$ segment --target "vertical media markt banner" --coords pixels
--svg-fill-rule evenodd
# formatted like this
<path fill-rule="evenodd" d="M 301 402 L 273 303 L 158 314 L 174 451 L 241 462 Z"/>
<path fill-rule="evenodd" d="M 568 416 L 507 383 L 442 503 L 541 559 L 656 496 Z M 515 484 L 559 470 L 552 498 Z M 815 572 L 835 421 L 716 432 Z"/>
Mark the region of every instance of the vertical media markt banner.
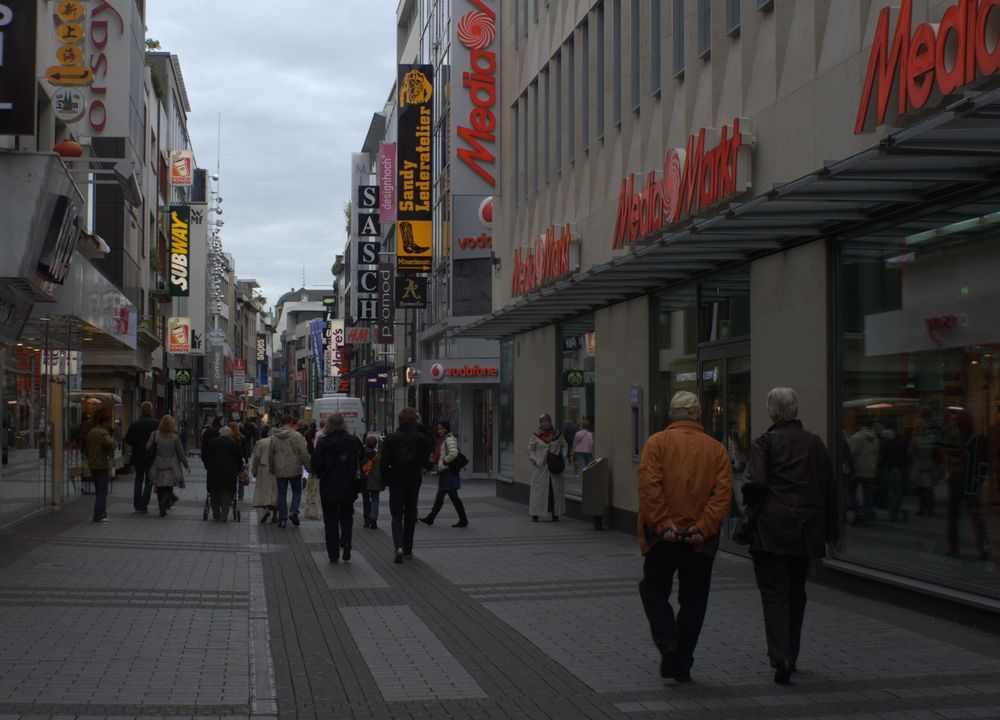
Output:
<path fill-rule="evenodd" d="M 5 0 L 0 6 L 0 135 L 35 135 L 37 81 L 36 76 L 37 0 Z"/>
<path fill-rule="evenodd" d="M 433 252 L 432 195 L 433 107 L 433 68 L 429 65 L 398 65 L 398 80 L 397 199 L 397 267 L 400 272 L 430 272 Z"/>
<path fill-rule="evenodd" d="M 188 206 L 170 206 L 170 240 L 167 264 L 169 291 L 172 297 L 188 297 L 190 293 L 190 221 L 191 211 Z"/>

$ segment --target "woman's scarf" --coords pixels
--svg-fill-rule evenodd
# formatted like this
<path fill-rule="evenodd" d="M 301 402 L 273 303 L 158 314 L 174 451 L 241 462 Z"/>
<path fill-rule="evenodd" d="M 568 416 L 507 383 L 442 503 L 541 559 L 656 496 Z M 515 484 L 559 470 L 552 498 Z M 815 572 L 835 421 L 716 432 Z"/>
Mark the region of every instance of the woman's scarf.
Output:
<path fill-rule="evenodd" d="M 554 429 L 544 430 L 539 427 L 534 434 L 544 442 L 549 443 L 553 441 L 559 437 L 559 432 Z"/>

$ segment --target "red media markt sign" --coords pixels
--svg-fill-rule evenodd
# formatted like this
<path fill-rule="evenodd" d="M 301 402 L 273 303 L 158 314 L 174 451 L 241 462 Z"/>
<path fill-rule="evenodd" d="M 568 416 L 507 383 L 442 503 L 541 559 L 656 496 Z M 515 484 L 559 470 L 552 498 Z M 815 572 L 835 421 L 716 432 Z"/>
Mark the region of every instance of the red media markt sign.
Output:
<path fill-rule="evenodd" d="M 962 0 L 946 9 L 938 24 L 922 23 L 912 29 L 912 0 L 903 0 L 899 8 L 895 29 L 890 41 L 889 30 L 891 9 L 887 7 L 881 11 L 875 33 L 854 129 L 855 135 L 873 131 L 875 127 L 905 114 L 938 102 L 961 87 L 1000 71 L 1000 0 Z"/>
<path fill-rule="evenodd" d="M 464 188 L 468 194 L 491 194 L 496 185 L 496 166 L 497 118 L 496 114 L 498 57 L 494 49 L 496 37 L 496 13 L 493 0 L 455 0 L 455 13 L 464 13 L 453 20 L 455 37 L 452 46 L 454 73 L 460 73 L 462 90 L 455 92 L 452 105 L 456 136 L 453 141 L 455 186 Z"/>

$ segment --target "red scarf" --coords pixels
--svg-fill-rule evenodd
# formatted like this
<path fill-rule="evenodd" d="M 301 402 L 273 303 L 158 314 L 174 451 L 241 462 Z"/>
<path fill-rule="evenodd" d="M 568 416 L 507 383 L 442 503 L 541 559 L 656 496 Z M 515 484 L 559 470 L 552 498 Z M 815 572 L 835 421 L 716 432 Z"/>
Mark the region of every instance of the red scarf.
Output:
<path fill-rule="evenodd" d="M 546 443 L 550 443 L 559 437 L 559 433 L 553 429 L 547 430 L 547 431 L 539 429 L 534 434 L 540 439 Z"/>

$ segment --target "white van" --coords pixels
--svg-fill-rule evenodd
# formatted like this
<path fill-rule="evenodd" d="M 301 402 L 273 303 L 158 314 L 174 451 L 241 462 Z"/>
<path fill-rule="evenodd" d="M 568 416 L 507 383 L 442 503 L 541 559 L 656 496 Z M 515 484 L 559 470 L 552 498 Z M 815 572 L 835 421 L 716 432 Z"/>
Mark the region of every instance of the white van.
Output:
<path fill-rule="evenodd" d="M 314 400 L 311 406 L 311 418 L 317 422 L 317 429 L 322 428 L 326 420 L 330 415 L 339 413 L 344 417 L 347 427 L 347 431 L 360 439 L 364 438 L 367 428 L 363 404 L 359 398 L 341 394 L 321 397 Z"/>

